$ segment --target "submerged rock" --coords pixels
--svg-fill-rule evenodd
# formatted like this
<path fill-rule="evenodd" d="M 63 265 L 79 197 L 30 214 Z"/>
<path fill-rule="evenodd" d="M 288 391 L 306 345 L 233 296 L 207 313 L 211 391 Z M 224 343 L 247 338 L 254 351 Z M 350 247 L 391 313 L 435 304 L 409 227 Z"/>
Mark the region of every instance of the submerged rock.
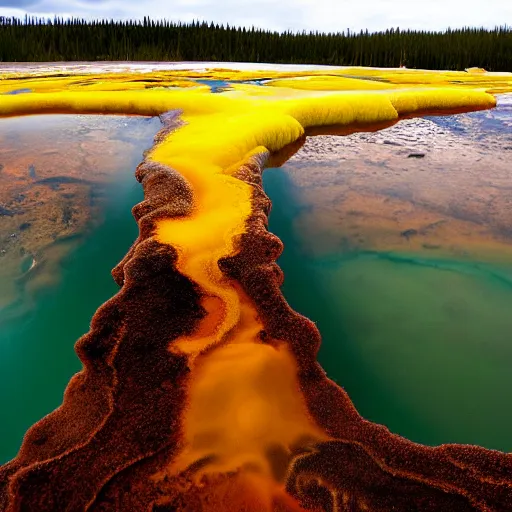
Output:
<path fill-rule="evenodd" d="M 401 232 L 400 235 L 401 236 L 407 239 L 408 239 L 413 236 L 418 235 L 418 230 L 414 229 L 408 229 Z"/>
<path fill-rule="evenodd" d="M 3 216 L 11 217 L 15 215 L 16 213 L 16 212 L 0 205 L 0 217 Z"/>

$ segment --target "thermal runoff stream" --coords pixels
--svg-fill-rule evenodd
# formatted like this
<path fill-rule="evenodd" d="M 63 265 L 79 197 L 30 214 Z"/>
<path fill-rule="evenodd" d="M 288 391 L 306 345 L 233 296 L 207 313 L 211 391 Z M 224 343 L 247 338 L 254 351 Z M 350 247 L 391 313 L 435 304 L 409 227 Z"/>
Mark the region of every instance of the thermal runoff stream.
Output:
<path fill-rule="evenodd" d="M 337 511 L 342 510 L 503 511 L 512 509 L 512 454 L 474 445 L 448 444 L 429 446 L 409 441 L 359 413 L 344 388 L 342 371 L 331 381 L 317 359 L 322 337 L 315 323 L 291 308 L 281 290 L 285 276 L 276 262 L 284 250 L 282 241 L 267 229 L 272 203 L 263 188 L 263 170 L 282 166 L 308 141 L 387 129 L 423 116 L 441 116 L 495 108 L 496 95 L 512 91 L 512 75 L 480 72 L 432 72 L 362 68 L 303 69 L 286 67 L 233 69 L 217 67 L 134 69 L 119 65 L 89 70 L 83 66 L 19 68 L 3 74 L 0 84 L 0 117 L 15 117 L 54 114 L 135 116 L 160 119 L 159 131 L 134 172 L 145 197 L 131 209 L 139 230 L 137 239 L 111 274 L 120 289 L 95 312 L 88 331 L 74 346 L 83 368 L 70 379 L 61 406 L 34 424 L 27 432 L 17 456 L 0 468 L 0 509 L 11 512 L 68 510 L 73 511 Z M 406 277 L 378 281 L 398 256 L 379 259 L 382 269 L 361 270 L 367 258 L 375 257 L 376 250 L 346 264 L 333 279 L 357 292 L 359 274 L 384 288 Z M 435 230 L 427 221 L 403 230 L 400 240 L 410 242 Z M 153 119 L 147 131 L 128 121 L 125 130 L 137 129 L 142 142 L 156 126 Z M 440 240 L 422 239 L 423 247 L 441 246 Z M 341 326 L 353 330 L 353 314 Z M 55 328 L 68 319 L 54 317 Z M 287 204 L 278 203 L 277 212 L 286 210 Z M 289 303 L 296 301 L 290 288 Z"/>

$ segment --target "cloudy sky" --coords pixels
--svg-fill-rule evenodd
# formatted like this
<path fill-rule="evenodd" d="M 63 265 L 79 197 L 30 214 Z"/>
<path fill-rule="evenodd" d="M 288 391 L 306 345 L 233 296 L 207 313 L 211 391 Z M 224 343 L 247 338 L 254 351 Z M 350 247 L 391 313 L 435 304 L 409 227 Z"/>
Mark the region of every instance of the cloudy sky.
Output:
<path fill-rule="evenodd" d="M 90 18 L 107 18 L 130 19 L 147 16 L 181 21 L 204 20 L 233 25 L 253 26 L 275 30 L 304 30 L 334 31 L 367 29 L 371 31 L 394 27 L 431 30 L 441 30 L 448 27 L 475 26 L 493 27 L 497 25 L 512 24 L 512 0 L 0 0 L 0 16 L 23 16 L 27 13 L 45 17 L 54 15 Z"/>

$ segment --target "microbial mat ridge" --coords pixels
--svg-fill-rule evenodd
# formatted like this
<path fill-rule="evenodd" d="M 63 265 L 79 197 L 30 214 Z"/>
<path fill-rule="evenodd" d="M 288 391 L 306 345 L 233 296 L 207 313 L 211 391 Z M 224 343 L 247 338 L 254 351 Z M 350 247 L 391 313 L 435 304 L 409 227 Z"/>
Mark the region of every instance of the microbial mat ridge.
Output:
<path fill-rule="evenodd" d="M 95 312 L 90 331 L 75 344 L 84 368 L 70 380 L 61 406 L 29 429 L 17 457 L 0 468 L 0 509 L 8 512 L 93 511 L 339 511 L 343 510 L 512 511 L 512 455 L 473 446 L 447 445 L 433 448 L 415 444 L 360 416 L 343 389 L 328 379 L 316 359 L 321 336 L 314 324 L 289 308 L 280 290 L 284 277 L 276 262 L 284 247 L 266 228 L 271 205 L 261 186 L 263 169 L 281 165 L 299 149 L 308 135 L 374 131 L 413 116 L 450 114 L 495 107 L 495 94 L 512 90 L 512 74 L 433 72 L 345 68 L 299 70 L 217 69 L 96 70 L 90 73 L 35 68 L 10 69 L 0 80 L 0 116 L 15 116 L 48 113 L 110 114 L 160 116 L 163 127 L 135 173 L 144 190 L 144 200 L 132 209 L 140 235 L 112 274 L 121 290 Z"/>

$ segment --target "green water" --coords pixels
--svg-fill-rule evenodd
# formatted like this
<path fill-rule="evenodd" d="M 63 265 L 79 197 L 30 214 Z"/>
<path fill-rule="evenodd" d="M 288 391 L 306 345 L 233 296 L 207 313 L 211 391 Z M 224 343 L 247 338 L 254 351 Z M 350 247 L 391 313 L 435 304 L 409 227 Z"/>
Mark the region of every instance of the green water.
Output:
<path fill-rule="evenodd" d="M 264 174 L 264 188 L 273 202 L 269 229 L 283 240 L 286 249 L 279 261 L 285 275 L 283 292 L 292 307 L 316 322 L 323 339 L 319 359 L 329 377 L 345 388 L 361 414 L 368 419 L 385 425 L 392 431 L 418 442 L 433 445 L 451 442 L 472 444 L 512 452 L 512 374 L 509 367 L 512 357 L 512 314 L 512 267 L 498 267 L 473 261 L 435 260 L 419 254 L 394 254 L 378 252 L 344 252 L 313 258 L 303 252 L 304 239 L 295 227 L 295 221 L 304 210 L 300 200 L 300 193 L 284 170 L 272 169 Z"/>
<path fill-rule="evenodd" d="M 142 158 L 142 151 L 152 145 L 152 137 L 159 127 L 158 119 L 148 127 L 143 129 L 144 135 L 136 144 L 141 149 L 133 154 L 131 167 L 119 169 L 114 181 L 95 189 L 105 198 L 99 214 L 100 218 L 94 220 L 85 232 L 77 234 L 79 241 L 61 262 L 59 270 L 59 284 L 40 289 L 37 293 L 34 307 L 21 316 L 11 318 L 0 311 L 0 409 L 2 413 L 0 444 L 0 465 L 16 455 L 25 432 L 31 425 L 60 405 L 64 390 L 71 376 L 82 367 L 74 351 L 74 344 L 79 337 L 88 331 L 91 318 L 97 308 L 119 290 L 109 272 L 122 258 L 138 235 L 137 226 L 131 214 L 131 207 L 143 199 L 142 187 L 135 180 L 133 173 L 137 164 Z"/>

